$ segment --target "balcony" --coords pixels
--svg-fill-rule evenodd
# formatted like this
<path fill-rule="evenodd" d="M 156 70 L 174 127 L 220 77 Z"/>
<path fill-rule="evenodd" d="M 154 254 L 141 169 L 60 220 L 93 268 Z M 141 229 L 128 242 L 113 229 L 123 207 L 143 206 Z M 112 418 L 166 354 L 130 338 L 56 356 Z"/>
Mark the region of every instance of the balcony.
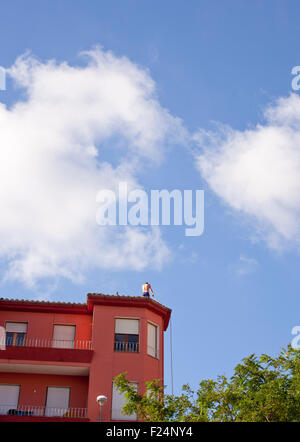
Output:
<path fill-rule="evenodd" d="M 14 339 L 12 340 L 10 336 L 6 336 L 5 341 L 3 339 L 0 343 L 0 359 L 11 359 L 24 360 L 47 361 L 74 362 L 90 362 L 93 354 L 92 343 L 90 340 L 76 340 L 68 341 L 52 339 L 48 338 L 30 337 L 25 336 L 21 339 Z"/>
<path fill-rule="evenodd" d="M 114 350 L 118 352 L 124 352 L 135 353 L 139 352 L 139 343 L 137 342 L 129 342 L 115 341 L 114 346 Z"/>
<path fill-rule="evenodd" d="M 61 340 L 45 338 L 32 338 L 24 337 L 22 340 L 20 339 L 13 341 L 10 336 L 6 336 L 5 343 L 6 347 L 14 346 L 19 347 L 25 347 L 48 348 L 58 348 L 71 349 L 88 350 L 92 350 L 92 341 L 88 340 Z"/>
<path fill-rule="evenodd" d="M 87 408 L 64 408 L 39 406 L 35 406 L 25 405 L 14 407 L 10 405 L 0 405 L 0 421 L 14 421 L 18 420 L 45 421 L 50 421 L 57 420 L 61 421 L 74 420 L 88 420 L 87 415 Z"/>

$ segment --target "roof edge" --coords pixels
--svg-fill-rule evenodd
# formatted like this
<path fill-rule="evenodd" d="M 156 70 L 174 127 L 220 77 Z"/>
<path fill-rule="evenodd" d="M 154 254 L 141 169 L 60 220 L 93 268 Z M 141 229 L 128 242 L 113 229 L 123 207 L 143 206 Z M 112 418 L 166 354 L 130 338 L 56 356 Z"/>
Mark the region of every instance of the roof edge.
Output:
<path fill-rule="evenodd" d="M 53 301 L 55 302 L 43 301 L 38 301 L 32 300 L 0 298 L 0 309 L 7 310 L 21 311 L 42 312 L 72 313 L 75 314 L 88 314 L 88 308 L 86 303 L 71 303 L 61 302 Z"/>
<path fill-rule="evenodd" d="M 107 295 L 99 293 L 87 293 L 87 303 L 77 303 L 53 301 L 43 301 L 18 299 L 0 298 L 0 309 L 7 310 L 51 313 L 49 312 L 76 314 L 92 314 L 94 305 L 113 306 L 130 306 L 147 308 L 162 316 L 164 323 L 164 331 L 167 330 L 172 310 L 155 300 L 141 296 L 129 296 Z"/>
<path fill-rule="evenodd" d="M 155 300 L 142 296 L 128 296 L 108 295 L 97 293 L 87 293 L 87 301 L 88 309 L 91 310 L 93 309 L 93 305 L 107 305 L 114 306 L 112 305 L 142 307 L 147 308 L 157 313 L 163 317 L 164 321 L 164 331 L 167 330 L 172 310 L 165 306 L 161 304 Z"/>

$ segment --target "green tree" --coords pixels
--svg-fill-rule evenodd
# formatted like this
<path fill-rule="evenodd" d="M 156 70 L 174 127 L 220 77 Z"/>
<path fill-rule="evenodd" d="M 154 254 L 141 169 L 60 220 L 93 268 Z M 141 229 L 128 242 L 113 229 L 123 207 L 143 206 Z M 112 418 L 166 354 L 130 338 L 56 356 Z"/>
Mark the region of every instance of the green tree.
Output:
<path fill-rule="evenodd" d="M 187 384 L 182 387 L 182 394 L 178 396 L 164 394 L 164 387 L 159 379 L 146 383 L 146 390 L 143 395 L 139 394 L 123 373 L 115 377 L 114 382 L 119 391 L 125 395 L 127 401 L 123 409 L 124 414 L 138 413 L 139 419 L 151 422 L 192 421 L 209 422 L 274 422 L 278 421 L 293 422 L 300 422 L 300 350 L 294 350 L 290 345 L 286 349 L 282 349 L 278 356 L 274 358 L 265 354 L 259 357 L 252 354 L 235 367 L 233 376 L 229 378 L 220 375 L 215 381 L 211 379 L 200 381 L 199 388 L 195 393 Z"/>

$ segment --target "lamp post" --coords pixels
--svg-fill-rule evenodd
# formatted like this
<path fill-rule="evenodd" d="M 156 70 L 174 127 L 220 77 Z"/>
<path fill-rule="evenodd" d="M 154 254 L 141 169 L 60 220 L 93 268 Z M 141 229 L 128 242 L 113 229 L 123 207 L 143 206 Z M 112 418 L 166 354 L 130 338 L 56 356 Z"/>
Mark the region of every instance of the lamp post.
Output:
<path fill-rule="evenodd" d="M 106 403 L 107 399 L 107 397 L 103 395 L 98 395 L 100 396 L 97 396 L 96 400 L 100 407 L 100 417 L 99 419 L 101 423 L 102 420 L 102 406 Z"/>

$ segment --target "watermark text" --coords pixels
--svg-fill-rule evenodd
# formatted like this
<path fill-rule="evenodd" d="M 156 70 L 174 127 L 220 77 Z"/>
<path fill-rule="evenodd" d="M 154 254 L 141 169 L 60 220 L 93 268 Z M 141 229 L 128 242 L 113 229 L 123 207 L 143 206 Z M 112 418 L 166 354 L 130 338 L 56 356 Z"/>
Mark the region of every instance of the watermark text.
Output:
<path fill-rule="evenodd" d="M 145 191 L 141 189 L 128 190 L 127 182 L 120 182 L 118 188 L 118 192 L 107 189 L 100 190 L 97 195 L 96 200 L 99 205 L 96 215 L 96 220 L 99 225 L 103 226 L 107 225 L 116 226 L 114 225 L 124 226 L 128 225 L 135 226 L 157 226 L 161 225 L 166 226 L 186 226 L 185 231 L 185 236 L 201 236 L 204 230 L 204 190 L 182 190 L 176 189 L 169 191 L 165 189 L 159 190 L 151 190 L 150 195 Z"/>

